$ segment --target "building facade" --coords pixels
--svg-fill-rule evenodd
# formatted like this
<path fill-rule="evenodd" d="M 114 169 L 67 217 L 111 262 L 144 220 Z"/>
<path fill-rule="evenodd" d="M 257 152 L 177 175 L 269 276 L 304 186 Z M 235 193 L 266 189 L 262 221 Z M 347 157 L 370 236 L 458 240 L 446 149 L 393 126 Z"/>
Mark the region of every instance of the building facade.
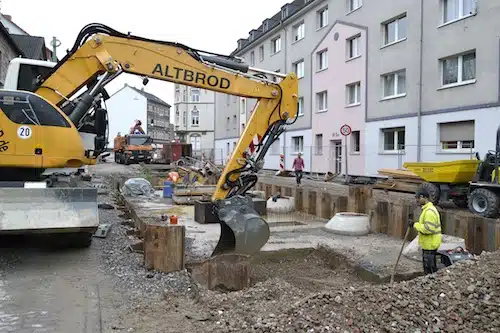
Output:
<path fill-rule="evenodd" d="M 297 151 L 304 151 L 307 170 L 320 172 L 344 172 L 347 161 L 349 174 L 376 174 L 379 168 L 400 168 L 406 161 L 439 161 L 469 158 L 477 151 L 482 155 L 495 147 L 496 130 L 500 122 L 494 120 L 500 106 L 500 39 L 497 32 L 500 2 L 493 0 L 443 0 L 429 1 L 397 0 L 369 1 L 297 0 L 283 6 L 282 10 L 250 33 L 248 38 L 240 39 L 233 55 L 241 56 L 252 66 L 280 72 L 295 72 L 299 77 L 299 117 L 267 155 L 265 168 L 277 169 L 277 154 L 284 152 L 287 158 L 285 166 L 290 169 L 292 159 Z M 217 106 L 216 147 L 230 149 L 231 143 L 238 140 L 239 130 L 255 101 L 246 101 L 246 114 L 242 113 L 239 99 L 217 93 Z M 340 131 L 341 125 L 348 125 L 353 132 L 345 138 Z"/>
<path fill-rule="evenodd" d="M 175 112 L 175 137 L 182 142 L 191 143 L 193 151 L 193 156 L 198 157 L 204 156 L 205 158 L 215 160 L 214 141 L 215 117 L 215 94 L 213 91 L 177 84 L 175 84 L 175 100 L 174 104 Z"/>
<path fill-rule="evenodd" d="M 174 127 L 170 120 L 170 105 L 156 96 L 145 91 L 144 88 L 139 89 L 125 84 L 123 88 L 114 93 L 106 103 L 108 112 L 109 122 L 109 130 L 110 142 L 119 132 L 123 135 L 128 133 L 131 126 L 136 119 L 142 121 L 142 127 L 147 134 L 150 135 L 154 143 L 160 144 L 170 142 L 174 139 Z"/>

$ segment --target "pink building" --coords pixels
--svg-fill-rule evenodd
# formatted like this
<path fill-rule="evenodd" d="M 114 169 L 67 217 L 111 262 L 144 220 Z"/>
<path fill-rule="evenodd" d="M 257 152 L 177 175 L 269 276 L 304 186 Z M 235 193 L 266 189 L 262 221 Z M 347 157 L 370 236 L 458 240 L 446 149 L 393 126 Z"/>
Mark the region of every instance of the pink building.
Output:
<path fill-rule="evenodd" d="M 366 91 L 365 87 L 366 77 L 366 28 L 351 23 L 336 21 L 323 39 L 313 51 L 312 62 L 313 75 L 312 82 L 313 101 L 312 108 L 312 134 L 314 142 L 311 172 L 328 172 L 326 171 L 345 173 L 346 163 L 345 157 L 347 152 L 348 174 L 364 174 L 365 160 L 364 153 L 364 143 L 366 100 Z M 346 138 L 341 133 L 341 127 L 345 124 L 349 125 L 353 132 Z"/>

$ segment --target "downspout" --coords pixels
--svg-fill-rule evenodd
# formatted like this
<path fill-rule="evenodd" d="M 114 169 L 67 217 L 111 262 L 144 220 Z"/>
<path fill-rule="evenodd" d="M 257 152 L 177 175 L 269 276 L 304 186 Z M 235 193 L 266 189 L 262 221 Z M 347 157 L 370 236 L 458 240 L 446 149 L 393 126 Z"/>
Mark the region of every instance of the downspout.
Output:
<path fill-rule="evenodd" d="M 280 24 L 284 33 L 284 44 L 283 42 L 284 48 L 284 73 L 288 73 L 287 68 L 287 45 L 288 47 L 287 40 L 287 31 L 286 27 L 283 26 L 283 22 L 280 22 Z M 286 163 L 287 157 L 286 148 L 287 136 L 287 132 L 286 129 L 283 133 L 283 146 L 284 164 L 284 168 L 286 171 Z"/>
<path fill-rule="evenodd" d="M 424 0 L 420 0 L 420 36 L 419 73 L 419 89 L 418 108 L 417 119 L 418 117 L 417 134 L 417 162 L 421 162 L 421 155 L 422 135 L 421 131 L 422 125 L 422 98 L 423 84 L 422 80 L 423 74 L 422 75 L 423 67 L 423 48 L 424 18 Z"/>

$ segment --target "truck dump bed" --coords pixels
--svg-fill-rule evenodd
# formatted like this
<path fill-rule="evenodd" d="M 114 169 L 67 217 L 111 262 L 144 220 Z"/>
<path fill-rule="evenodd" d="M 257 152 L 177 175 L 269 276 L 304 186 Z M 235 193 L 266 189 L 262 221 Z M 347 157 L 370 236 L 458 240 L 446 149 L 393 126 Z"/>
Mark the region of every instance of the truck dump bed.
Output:
<path fill-rule="evenodd" d="M 473 159 L 475 160 L 460 160 L 440 162 L 410 162 L 404 163 L 404 167 L 417 175 L 427 182 L 432 183 L 438 183 L 457 184 L 470 182 L 475 174 L 480 161 Z"/>

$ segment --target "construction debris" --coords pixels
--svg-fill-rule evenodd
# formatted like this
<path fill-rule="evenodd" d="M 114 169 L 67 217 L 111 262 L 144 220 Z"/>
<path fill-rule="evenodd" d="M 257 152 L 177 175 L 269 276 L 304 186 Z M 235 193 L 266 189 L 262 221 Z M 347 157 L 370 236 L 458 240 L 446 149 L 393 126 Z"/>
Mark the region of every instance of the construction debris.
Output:
<path fill-rule="evenodd" d="M 500 322 L 499 311 L 500 297 L 498 277 L 500 273 L 500 250 L 471 260 L 461 262 L 440 271 L 434 276 L 423 276 L 413 280 L 395 283 L 393 287 L 386 285 L 356 287 L 348 284 L 310 295 L 301 300 L 295 300 L 302 293 L 281 281 L 268 281 L 249 290 L 245 295 L 237 294 L 224 297 L 220 307 L 226 309 L 217 313 L 211 328 L 207 327 L 206 332 L 402 332 L 492 332 L 500 331 Z M 263 300 L 249 307 L 245 300 L 262 287 Z M 254 307 L 259 310 L 257 314 L 253 312 Z"/>
<path fill-rule="evenodd" d="M 381 189 L 385 190 L 401 192 L 410 193 L 415 193 L 424 181 L 424 180 L 415 174 L 411 171 L 407 170 L 395 169 L 381 169 L 377 172 L 385 178 L 381 179 L 378 179 L 374 185 L 374 189 Z"/>

